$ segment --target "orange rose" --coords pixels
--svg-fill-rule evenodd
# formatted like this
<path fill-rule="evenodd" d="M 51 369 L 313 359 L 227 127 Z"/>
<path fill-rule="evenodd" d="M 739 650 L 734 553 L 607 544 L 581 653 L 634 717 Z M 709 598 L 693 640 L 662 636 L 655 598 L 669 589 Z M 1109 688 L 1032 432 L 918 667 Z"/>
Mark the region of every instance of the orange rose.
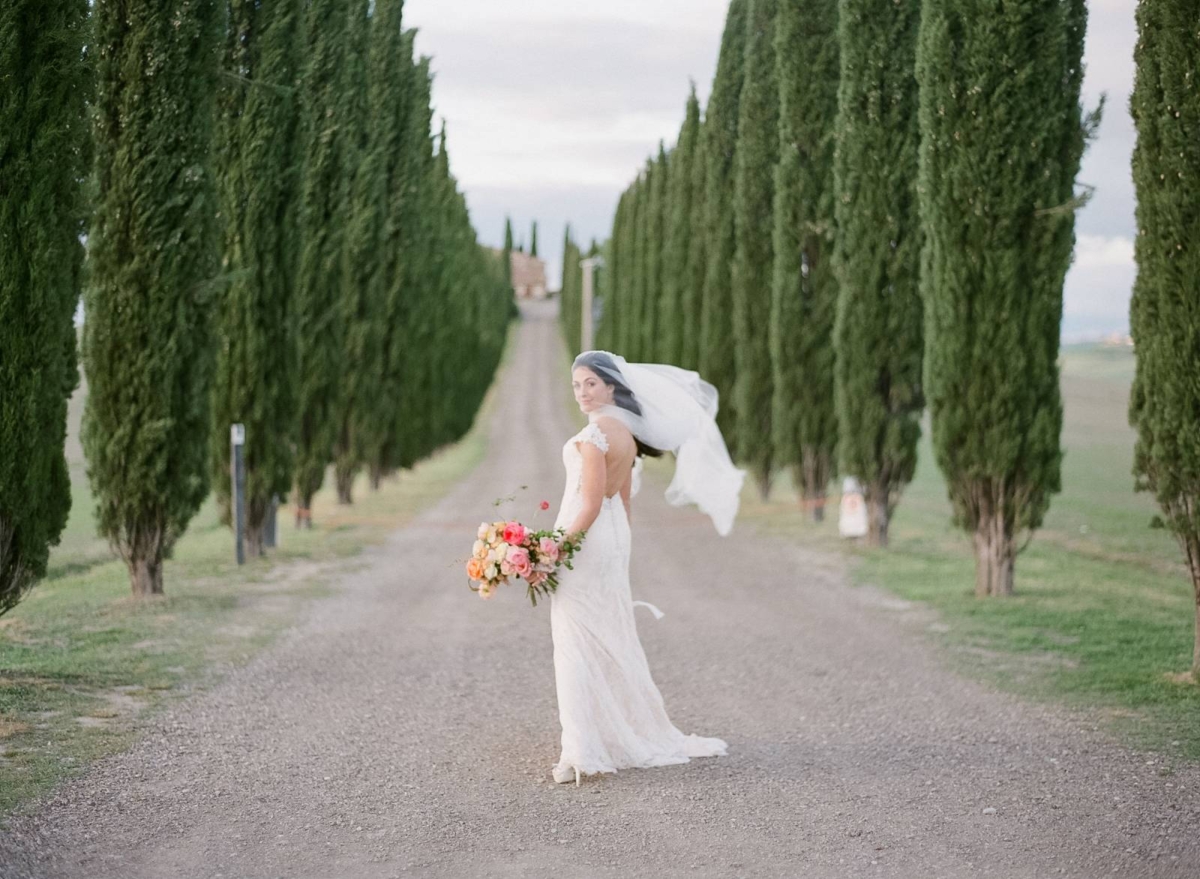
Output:
<path fill-rule="evenodd" d="M 472 558 L 467 562 L 466 569 L 468 576 L 473 580 L 481 580 L 484 572 L 483 562 L 476 558 Z"/>

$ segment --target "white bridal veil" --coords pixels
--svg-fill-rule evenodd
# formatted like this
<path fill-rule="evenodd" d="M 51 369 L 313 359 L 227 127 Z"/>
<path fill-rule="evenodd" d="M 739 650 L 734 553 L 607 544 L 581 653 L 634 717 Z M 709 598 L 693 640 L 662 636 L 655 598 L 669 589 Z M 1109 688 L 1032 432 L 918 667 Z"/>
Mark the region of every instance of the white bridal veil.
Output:
<path fill-rule="evenodd" d="M 588 351 L 578 356 L 573 367 L 585 366 L 616 387 L 614 404 L 598 408 L 596 413 L 620 419 L 641 442 L 659 450 L 672 452 L 677 456 L 674 477 L 664 496 L 671 505 L 680 506 L 693 503 L 709 516 L 721 537 L 730 534 L 737 511 L 745 472 L 734 466 L 715 420 L 718 404 L 718 391 L 695 372 L 664 364 L 629 363 L 621 356 L 601 351 Z"/>

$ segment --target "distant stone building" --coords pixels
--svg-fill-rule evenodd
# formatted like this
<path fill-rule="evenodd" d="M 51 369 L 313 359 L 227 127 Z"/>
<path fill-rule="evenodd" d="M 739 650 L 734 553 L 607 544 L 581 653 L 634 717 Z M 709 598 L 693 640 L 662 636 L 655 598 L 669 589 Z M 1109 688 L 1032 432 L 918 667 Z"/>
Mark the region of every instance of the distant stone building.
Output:
<path fill-rule="evenodd" d="M 520 298 L 544 299 L 547 295 L 545 261 L 514 249 L 511 253 L 511 267 L 512 281 L 515 295 Z"/>

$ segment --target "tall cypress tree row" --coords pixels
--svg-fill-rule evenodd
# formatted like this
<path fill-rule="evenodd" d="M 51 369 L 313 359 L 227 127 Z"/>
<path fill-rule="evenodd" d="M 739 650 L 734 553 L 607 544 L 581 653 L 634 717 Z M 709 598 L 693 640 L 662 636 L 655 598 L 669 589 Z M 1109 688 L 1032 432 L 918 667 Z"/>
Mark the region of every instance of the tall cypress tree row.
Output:
<path fill-rule="evenodd" d="M 372 275 L 377 271 L 381 252 L 378 241 L 381 216 L 376 206 L 383 181 L 367 177 L 377 171 L 377 164 L 368 161 L 378 117 L 370 103 L 372 87 L 368 79 L 367 62 L 370 40 L 369 0 L 348 0 L 347 40 L 338 123 L 343 136 L 342 175 L 343 222 L 346 228 L 341 255 L 344 265 L 338 305 L 341 311 L 341 359 L 336 403 L 336 436 L 334 448 L 334 472 L 338 503 L 351 504 L 353 481 L 362 464 L 362 444 L 356 435 L 377 385 L 378 378 L 368 372 L 379 324 L 376 304 L 370 300 Z"/>
<path fill-rule="evenodd" d="M 307 7 L 304 27 L 305 55 L 301 86 L 302 201 L 298 218 L 302 245 L 296 286 L 295 325 L 297 346 L 296 405 L 297 438 L 295 473 L 297 524 L 311 525 L 311 500 L 324 481 L 325 470 L 331 459 L 339 425 L 337 403 L 343 351 L 343 311 L 339 304 L 346 280 L 343 254 L 348 201 L 345 174 L 348 105 L 343 94 L 351 10 L 358 0 L 311 0 Z"/>
<path fill-rule="evenodd" d="M 212 305 L 220 248 L 212 159 L 214 107 L 224 10 L 218 0 L 196 0 L 170 4 L 97 0 L 93 6 L 97 85 L 95 123 L 97 203 L 89 237 L 89 267 L 83 347 L 89 390 L 82 431 L 99 528 L 127 563 L 135 595 L 162 593 L 162 562 L 207 494 L 209 407 L 213 358 Z"/>
<path fill-rule="evenodd" d="M 365 308 L 358 322 L 363 351 L 359 370 L 369 384 L 360 385 L 360 395 L 350 420 L 355 460 L 366 464 L 372 489 L 377 489 L 385 472 L 391 469 L 390 430 L 403 380 L 395 365 L 394 349 L 403 345 L 402 262 L 405 254 L 402 232 L 405 139 L 409 107 L 408 80 L 412 66 L 411 46 L 407 44 L 402 28 L 403 0 L 377 0 L 370 22 L 367 76 L 367 128 L 364 153 L 355 182 L 355 214 L 352 224 L 351 267 L 356 265 Z"/>
<path fill-rule="evenodd" d="M 656 357 L 664 362 L 678 365 L 682 363 L 686 332 L 684 304 L 685 289 L 690 280 L 688 270 L 692 237 L 693 167 L 696 156 L 700 125 L 700 109 L 693 82 L 676 148 L 671 153 L 668 189 L 668 205 L 662 277 L 662 297 L 659 314 L 660 342 Z"/>
<path fill-rule="evenodd" d="M 662 142 L 660 140 L 657 157 L 650 160 L 647 166 L 647 192 L 645 234 L 645 284 L 640 323 L 641 339 L 639 357 L 644 360 L 660 359 L 659 312 L 663 291 L 666 217 L 668 209 L 669 160 Z"/>
<path fill-rule="evenodd" d="M 70 482 L 64 455 L 67 400 L 78 381 L 73 316 L 78 299 L 83 253 L 79 238 L 85 222 L 81 186 L 91 145 L 84 110 L 90 79 L 83 52 L 88 11 L 87 0 L 11 0 L 0 8 L 0 81 L 8 95 L 0 100 L 0 291 L 0 485 L 0 615 L 11 609 L 46 570 L 50 546 L 58 543 L 71 506 Z"/>
<path fill-rule="evenodd" d="M 273 497 L 286 494 L 291 480 L 291 440 L 293 344 L 289 312 L 294 290 L 297 245 L 295 219 L 299 183 L 296 142 L 300 14 L 289 0 L 229 0 L 217 141 L 217 168 L 224 233 L 224 268 L 229 280 L 216 309 L 218 344 L 213 397 L 213 422 L 211 452 L 213 485 L 224 516 L 228 521 L 231 490 L 230 467 L 230 425 L 238 422 L 245 426 L 245 533 L 248 556 L 260 556 Z"/>
<path fill-rule="evenodd" d="M 922 383 L 923 338 L 919 275 L 922 238 L 916 185 L 919 141 L 915 55 L 921 0 L 908 0 L 882 8 L 870 0 L 840 0 L 841 78 L 838 99 L 838 144 L 834 172 L 837 229 L 835 267 L 840 285 L 835 333 L 836 393 L 841 471 L 862 481 L 869 514 L 869 541 L 875 545 L 887 544 L 888 525 L 901 493 L 914 476 L 924 397 Z"/>
<path fill-rule="evenodd" d="M 1040 526 L 1051 495 L 1060 490 L 1062 404 L 1057 363 L 1062 305 L 1062 287 L 1074 243 L 1074 184 L 1087 134 L 1079 103 L 1086 11 L 1085 0 L 1050 3 L 1032 0 L 1006 5 L 1004 16 L 981 14 L 974 0 L 924 0 L 917 55 L 921 138 L 919 184 L 921 217 L 926 230 L 922 266 L 926 340 L 925 380 L 932 416 L 934 449 L 947 482 L 957 524 L 974 534 L 977 595 L 1011 594 L 1018 537 Z"/>
<path fill-rule="evenodd" d="M 733 340 L 733 299 L 731 269 L 736 248 L 734 200 L 734 185 L 741 95 L 744 79 L 748 0 L 730 0 L 716 71 L 703 126 L 704 153 L 708 164 L 706 182 L 706 217 L 707 260 L 701 318 L 698 364 L 703 377 L 717 387 L 720 395 L 718 422 L 732 456 L 739 457 L 736 408 L 737 400 L 734 391 L 736 368 Z"/>
<path fill-rule="evenodd" d="M 736 249 L 732 268 L 733 320 L 736 373 L 737 446 L 740 457 L 754 475 L 763 498 L 768 495 L 774 464 L 772 421 L 773 380 L 767 326 L 762 317 L 770 313 L 774 257 L 772 234 L 764 219 L 772 216 L 775 167 L 779 157 L 779 96 L 775 40 L 778 0 L 749 0 L 745 52 L 745 82 L 740 96 L 734 203 Z"/>
<path fill-rule="evenodd" d="M 535 258 L 538 257 L 538 243 L 537 222 L 535 219 L 532 223 L 531 238 L 531 248 L 530 255 Z"/>
<path fill-rule="evenodd" d="M 1131 108 L 1137 131 L 1133 165 L 1139 235 L 1134 246 L 1138 269 L 1131 309 L 1131 329 L 1136 344 L 1137 368 L 1130 404 L 1130 421 L 1138 430 L 1134 469 L 1138 489 L 1153 491 L 1169 527 L 1183 550 L 1195 597 L 1195 635 L 1192 671 L 1200 679 L 1200 385 L 1200 252 L 1200 94 L 1195 73 L 1200 67 L 1200 4 L 1195 0 L 1142 0 L 1137 9 L 1139 39 L 1134 53 L 1137 68 Z"/>
<path fill-rule="evenodd" d="M 833 268 L 834 228 L 833 168 L 839 68 L 837 0 L 781 0 L 777 17 L 776 48 L 780 101 L 780 157 L 776 170 L 774 200 L 774 267 L 769 338 L 774 389 L 772 416 L 775 465 L 792 469 L 793 481 L 816 520 L 822 520 L 826 490 L 834 471 L 838 436 L 834 397 L 834 350 L 832 339 L 838 289 Z"/>
<path fill-rule="evenodd" d="M 680 303 L 682 314 L 682 343 L 678 365 L 691 370 L 699 370 L 699 355 L 701 340 L 701 325 L 707 267 L 707 181 L 708 167 L 706 142 L 702 123 L 697 126 L 695 150 L 691 163 L 690 215 L 688 221 L 687 256 L 681 288 Z"/>

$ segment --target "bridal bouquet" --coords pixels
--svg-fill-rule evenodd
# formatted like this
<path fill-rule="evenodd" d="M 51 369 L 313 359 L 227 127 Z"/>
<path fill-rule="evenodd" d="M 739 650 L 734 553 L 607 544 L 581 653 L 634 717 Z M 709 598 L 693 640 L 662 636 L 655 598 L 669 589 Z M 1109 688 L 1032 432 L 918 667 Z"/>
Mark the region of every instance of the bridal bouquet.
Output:
<path fill-rule="evenodd" d="M 491 523 L 483 522 L 479 527 L 471 558 L 466 562 L 466 571 L 470 581 L 470 588 L 484 599 L 491 598 L 497 588 L 515 576 L 527 581 L 527 594 L 535 607 L 539 595 L 547 596 L 556 590 L 558 583 L 557 571 L 560 565 L 572 570 L 572 558 L 583 540 L 567 541 L 565 529 L 535 531 L 516 521 L 499 521 Z"/>

